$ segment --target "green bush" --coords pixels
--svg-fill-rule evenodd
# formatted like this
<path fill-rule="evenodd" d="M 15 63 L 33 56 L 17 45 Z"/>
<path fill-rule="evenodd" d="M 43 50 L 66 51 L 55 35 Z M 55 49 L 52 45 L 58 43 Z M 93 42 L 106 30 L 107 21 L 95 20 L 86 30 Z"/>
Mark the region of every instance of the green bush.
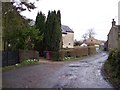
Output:
<path fill-rule="evenodd" d="M 64 50 L 60 50 L 59 53 L 59 58 L 58 58 L 61 62 L 65 56 L 65 54 Z"/>
<path fill-rule="evenodd" d="M 120 67 L 120 52 L 116 50 L 112 50 L 112 52 L 111 50 L 108 58 L 108 62 L 111 66 L 112 67 L 112 71 L 116 71 L 118 68 L 120 71 L 119 65 Z"/>
<path fill-rule="evenodd" d="M 58 60 L 58 54 L 60 53 L 51 51 L 50 54 L 52 60 Z"/>
<path fill-rule="evenodd" d="M 70 59 L 70 57 L 74 57 L 73 50 L 74 49 L 68 49 L 66 50 L 60 50 L 59 53 L 59 60 L 67 60 L 68 56 Z"/>
<path fill-rule="evenodd" d="M 112 77 L 114 81 L 120 86 L 120 51 L 119 51 L 115 49 L 113 50 L 111 50 L 109 54 L 108 58 L 105 64 L 106 67 L 108 72 L 110 73 L 111 79 Z"/>
<path fill-rule="evenodd" d="M 23 65 L 36 64 L 38 64 L 38 60 L 36 59 L 26 59 L 28 60 L 24 60 L 24 61 L 20 63 Z"/>
<path fill-rule="evenodd" d="M 50 52 L 51 59 L 56 60 L 68 60 L 72 58 L 79 58 L 84 56 L 91 55 L 96 53 L 96 48 L 94 47 L 79 47 L 75 48 L 72 48 L 68 49 L 70 48 L 64 49 L 62 49 L 58 52 Z"/>

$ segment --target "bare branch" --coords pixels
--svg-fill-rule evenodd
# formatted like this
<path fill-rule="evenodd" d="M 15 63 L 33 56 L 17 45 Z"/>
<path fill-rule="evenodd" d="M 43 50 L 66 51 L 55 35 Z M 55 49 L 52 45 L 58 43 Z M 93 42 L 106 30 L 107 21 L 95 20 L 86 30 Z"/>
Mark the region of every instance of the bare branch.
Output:
<path fill-rule="evenodd" d="M 85 42 L 86 38 L 87 40 L 88 34 L 86 33 L 82 35 L 82 37 L 84 40 Z"/>
<path fill-rule="evenodd" d="M 88 37 L 90 38 L 95 37 L 93 36 L 97 34 L 95 32 L 94 29 L 89 29 L 88 32 Z"/>

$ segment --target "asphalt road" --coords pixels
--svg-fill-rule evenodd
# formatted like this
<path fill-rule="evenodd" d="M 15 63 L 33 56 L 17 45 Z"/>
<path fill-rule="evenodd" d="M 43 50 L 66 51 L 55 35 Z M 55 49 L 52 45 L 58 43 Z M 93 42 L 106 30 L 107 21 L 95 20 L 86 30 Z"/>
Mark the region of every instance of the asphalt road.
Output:
<path fill-rule="evenodd" d="M 92 56 L 91 56 L 81 60 L 65 62 L 48 63 L 42 64 L 29 66 L 21 68 L 15 70 L 7 71 L 2 73 L 3 75 L 3 88 L 112 88 L 112 86 L 109 82 L 104 79 L 101 73 L 101 68 L 108 56 L 106 53 L 103 52 L 96 55 Z"/>

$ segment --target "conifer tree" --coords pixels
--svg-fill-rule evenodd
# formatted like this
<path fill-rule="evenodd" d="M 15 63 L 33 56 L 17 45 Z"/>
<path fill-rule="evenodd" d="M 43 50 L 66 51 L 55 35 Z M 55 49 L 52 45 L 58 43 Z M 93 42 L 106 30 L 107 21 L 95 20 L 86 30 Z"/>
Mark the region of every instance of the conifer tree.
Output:
<path fill-rule="evenodd" d="M 59 10 L 56 14 L 56 11 L 53 11 L 48 13 L 48 17 L 46 23 L 46 37 L 45 35 L 46 39 L 45 37 L 46 46 L 48 49 L 49 50 L 54 51 L 58 51 L 60 48 L 61 34 L 62 36 L 61 31 L 61 18 L 60 20 L 61 17 L 60 12 Z"/>
<path fill-rule="evenodd" d="M 37 29 L 39 29 L 40 33 L 39 35 L 41 35 L 39 36 L 43 35 L 43 40 L 37 44 L 35 45 L 37 45 L 36 48 L 38 51 L 42 52 L 44 49 L 44 40 L 45 26 L 45 19 L 46 19 L 45 15 L 41 12 L 39 14 L 39 11 L 36 17 L 36 20 L 35 24 Z"/>
<path fill-rule="evenodd" d="M 40 31 L 44 36 L 42 43 L 41 42 L 40 46 L 42 49 L 42 51 L 46 50 L 46 49 L 50 51 L 58 51 L 61 47 L 61 39 L 62 35 L 61 30 L 61 17 L 60 10 L 56 12 L 55 10 L 53 11 L 49 11 L 47 17 L 46 22 L 45 19 L 44 13 L 43 15 L 42 12 L 38 13 L 37 15 L 35 24 L 37 29 L 41 30 Z"/>

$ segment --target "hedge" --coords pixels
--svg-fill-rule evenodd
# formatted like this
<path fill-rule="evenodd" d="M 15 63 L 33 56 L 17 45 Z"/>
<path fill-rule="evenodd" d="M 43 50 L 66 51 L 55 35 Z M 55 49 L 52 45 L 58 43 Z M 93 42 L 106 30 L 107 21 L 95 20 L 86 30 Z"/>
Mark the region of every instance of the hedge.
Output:
<path fill-rule="evenodd" d="M 76 58 L 84 56 L 91 55 L 96 53 L 96 48 L 91 46 L 87 47 L 81 47 L 77 48 L 79 47 L 75 48 L 66 50 L 63 50 L 59 51 L 60 55 L 60 60 L 64 58 L 65 57 L 72 57 Z"/>
<path fill-rule="evenodd" d="M 108 57 L 107 61 L 105 63 L 104 67 L 106 71 L 109 75 L 109 76 L 115 85 L 116 84 L 120 89 L 120 51 L 119 51 L 115 49 L 116 50 L 111 50 Z"/>
<path fill-rule="evenodd" d="M 91 55 L 96 53 L 96 48 L 94 47 L 80 47 L 78 48 L 66 49 L 62 49 L 58 52 L 48 51 L 50 52 L 50 56 L 52 60 L 62 60 L 66 57 L 70 57 L 77 58 L 84 56 Z"/>

